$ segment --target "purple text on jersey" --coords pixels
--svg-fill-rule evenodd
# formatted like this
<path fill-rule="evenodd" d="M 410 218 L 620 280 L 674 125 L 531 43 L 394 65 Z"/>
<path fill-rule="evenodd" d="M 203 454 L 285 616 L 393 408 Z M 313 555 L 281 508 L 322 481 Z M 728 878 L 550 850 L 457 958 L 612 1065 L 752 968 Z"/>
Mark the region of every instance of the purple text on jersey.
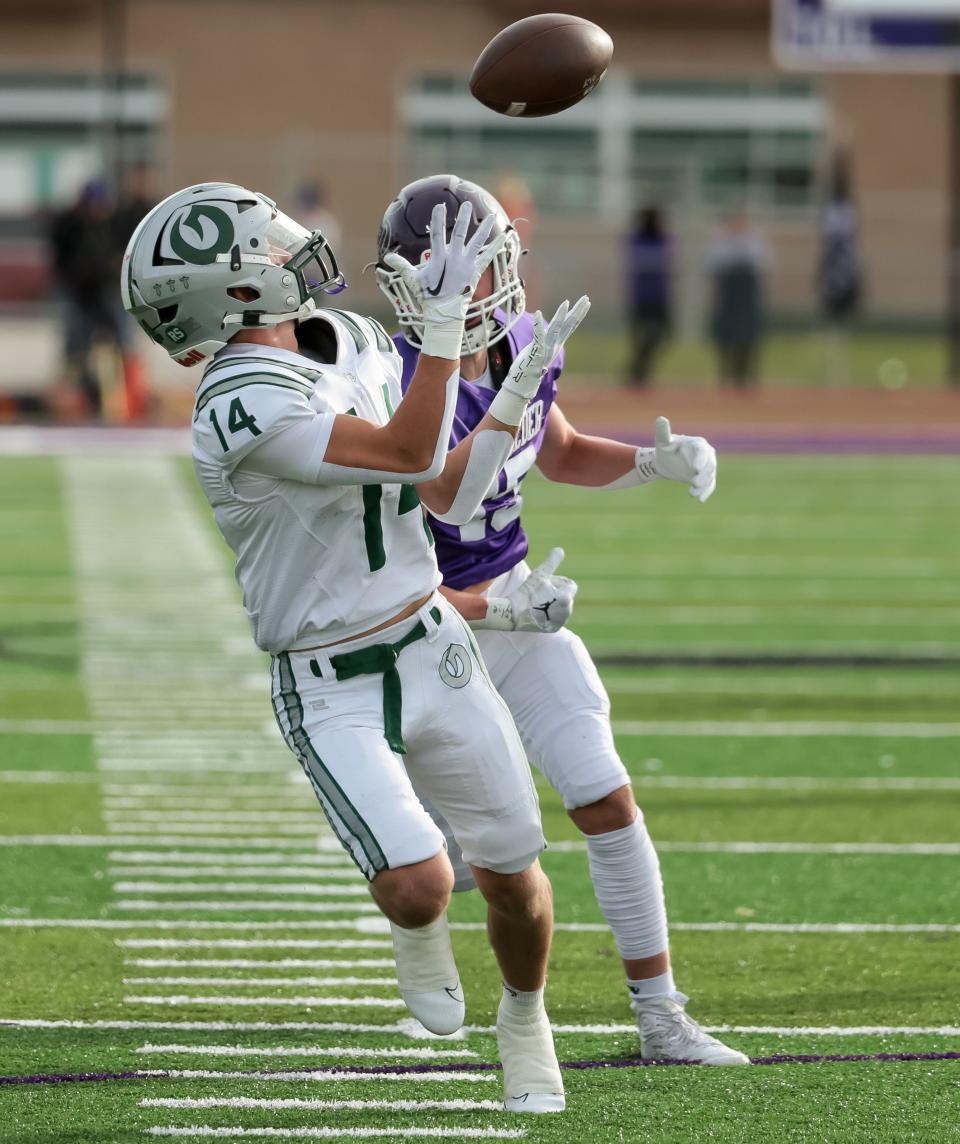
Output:
<path fill-rule="evenodd" d="M 464 526 L 446 524 L 430 517 L 429 522 L 436 541 L 436 557 L 446 585 L 453 588 L 464 588 L 500 575 L 519 563 L 527 554 L 528 542 L 520 520 L 521 497 L 519 487 L 526 473 L 535 462 L 544 437 L 548 414 L 557 394 L 557 381 L 563 366 L 563 351 L 547 371 L 518 431 L 516 447 L 499 475 L 497 494 L 485 500 L 476 518 Z M 496 391 L 461 379 L 450 443 L 451 449 L 478 425 L 487 412 Z M 507 335 L 511 360 L 531 341 L 532 317 L 524 313 Z M 399 334 L 393 338 L 403 360 L 402 388 L 406 391 L 417 363 L 418 351 Z"/>

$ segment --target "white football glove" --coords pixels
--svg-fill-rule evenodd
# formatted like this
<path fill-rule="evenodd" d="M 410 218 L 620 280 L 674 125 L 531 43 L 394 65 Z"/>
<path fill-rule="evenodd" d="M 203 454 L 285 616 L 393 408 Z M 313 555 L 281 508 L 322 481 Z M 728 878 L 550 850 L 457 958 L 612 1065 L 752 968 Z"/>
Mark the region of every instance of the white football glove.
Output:
<path fill-rule="evenodd" d="M 568 300 L 561 303 L 550 322 L 546 325 L 540 310 L 533 313 L 533 339 L 518 354 L 489 408 L 490 415 L 506 424 L 519 425 L 528 402 L 537 392 L 544 374 L 557 357 L 567 340 L 576 330 L 588 312 L 591 304 L 588 296 L 584 295 L 571 308 Z"/>
<path fill-rule="evenodd" d="M 689 483 L 689 494 L 703 503 L 708 499 L 716 487 L 717 458 L 714 448 L 702 437 L 694 436 L 672 435 L 668 418 L 660 416 L 655 421 L 655 447 L 653 451 L 653 465 L 658 475 L 664 478 Z"/>
<path fill-rule="evenodd" d="M 466 238 L 472 216 L 472 204 L 468 200 L 460 206 L 448 244 L 446 240 L 446 206 L 442 202 L 434 205 L 429 226 L 430 251 L 416 267 L 397 252 L 386 253 L 383 261 L 399 274 L 422 310 L 425 326 L 422 353 L 454 360 L 460 359 L 463 327 L 467 308 L 481 276 L 507 238 L 505 233 L 485 245 L 495 221 L 493 212 L 480 222 L 472 238 Z"/>
<path fill-rule="evenodd" d="M 554 574 L 564 557 L 564 550 L 558 547 L 553 549 L 545 561 L 534 569 L 526 580 L 508 596 L 488 598 L 487 619 L 473 624 L 474 627 L 527 632 L 552 633 L 559 631 L 570 617 L 578 587 L 574 580 Z"/>

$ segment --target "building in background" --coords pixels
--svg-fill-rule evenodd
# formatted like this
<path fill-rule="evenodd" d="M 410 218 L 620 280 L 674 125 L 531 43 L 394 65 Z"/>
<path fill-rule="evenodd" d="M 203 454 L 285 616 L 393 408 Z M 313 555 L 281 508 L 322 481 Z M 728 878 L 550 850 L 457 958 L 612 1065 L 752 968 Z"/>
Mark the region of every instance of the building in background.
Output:
<path fill-rule="evenodd" d="M 860 246 L 871 280 L 864 321 L 932 324 L 942 319 L 946 283 L 949 79 L 938 75 L 783 74 L 770 59 L 769 0 L 592 0 L 565 6 L 604 25 L 615 42 L 614 66 L 591 98 L 558 116 L 522 122 L 495 115 L 470 98 L 465 82 L 475 57 L 497 30 L 541 7 L 525 0 L 479 0 L 458 4 L 419 0 L 271 0 L 268 18 L 261 0 L 6 0 L 0 8 L 0 304 L 24 306 L 45 296 L 41 216 L 70 199 L 84 180 L 135 162 L 151 163 L 158 193 L 208 178 L 235 180 L 269 192 L 292 209 L 298 188 L 321 182 L 343 234 L 340 252 L 357 307 L 380 305 L 373 277 L 360 271 L 372 259 L 381 207 L 397 187 L 427 173 L 450 169 L 486 184 L 512 176 L 527 185 L 537 207 L 537 258 L 533 304 L 545 283 L 590 292 L 596 323 L 623 324 L 622 237 L 637 206 L 649 201 L 670 203 L 679 334 L 705 332 L 710 299 L 702 268 L 715 222 L 735 204 L 745 204 L 775 254 L 767 292 L 772 314 L 779 319 L 812 318 L 817 312 L 819 184 L 827 155 L 841 139 L 857 175 Z M 236 66 L 238 58 L 256 60 L 256 72 Z M 262 48 L 274 28 L 277 55 Z"/>

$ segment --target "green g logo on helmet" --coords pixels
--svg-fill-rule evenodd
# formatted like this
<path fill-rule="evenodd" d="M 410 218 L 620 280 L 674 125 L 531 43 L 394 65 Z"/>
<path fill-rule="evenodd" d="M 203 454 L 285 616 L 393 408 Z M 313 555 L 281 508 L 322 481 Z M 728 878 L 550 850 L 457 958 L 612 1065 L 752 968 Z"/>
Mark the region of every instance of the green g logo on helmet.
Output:
<path fill-rule="evenodd" d="M 171 250 L 186 263 L 197 265 L 208 265 L 214 263 L 218 255 L 229 251 L 234 242 L 235 231 L 233 223 L 226 211 L 216 206 L 205 204 L 195 204 L 184 213 L 177 214 L 171 221 L 168 239 Z"/>

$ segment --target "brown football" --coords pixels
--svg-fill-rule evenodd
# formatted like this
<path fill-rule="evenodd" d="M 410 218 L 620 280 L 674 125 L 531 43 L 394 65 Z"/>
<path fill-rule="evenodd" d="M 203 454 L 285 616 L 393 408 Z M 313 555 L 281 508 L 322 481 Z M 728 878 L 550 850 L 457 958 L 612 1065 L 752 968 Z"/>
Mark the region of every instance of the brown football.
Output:
<path fill-rule="evenodd" d="M 490 41 L 476 61 L 470 79 L 470 91 L 476 99 L 492 110 L 512 117 L 536 117 L 554 114 L 579 102 L 599 83 L 611 60 L 614 46 L 609 35 L 596 24 L 576 16 L 548 12 L 519 20 L 505 28 Z"/>

